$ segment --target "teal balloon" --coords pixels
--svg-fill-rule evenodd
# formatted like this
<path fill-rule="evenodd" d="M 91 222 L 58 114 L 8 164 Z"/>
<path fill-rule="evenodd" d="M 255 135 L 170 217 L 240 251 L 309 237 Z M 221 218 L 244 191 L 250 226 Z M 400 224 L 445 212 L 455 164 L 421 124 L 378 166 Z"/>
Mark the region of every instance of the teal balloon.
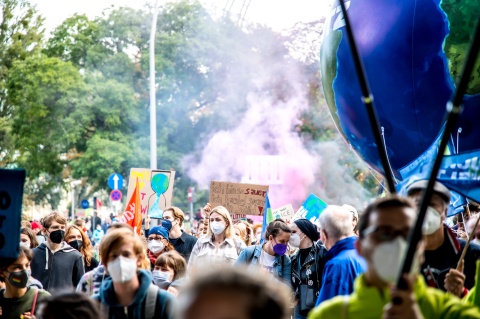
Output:
<path fill-rule="evenodd" d="M 169 181 L 167 176 L 163 174 L 157 174 L 155 175 L 154 175 L 151 181 L 151 186 L 154 191 L 158 194 L 162 194 L 166 192 L 168 188 L 169 184 Z"/>

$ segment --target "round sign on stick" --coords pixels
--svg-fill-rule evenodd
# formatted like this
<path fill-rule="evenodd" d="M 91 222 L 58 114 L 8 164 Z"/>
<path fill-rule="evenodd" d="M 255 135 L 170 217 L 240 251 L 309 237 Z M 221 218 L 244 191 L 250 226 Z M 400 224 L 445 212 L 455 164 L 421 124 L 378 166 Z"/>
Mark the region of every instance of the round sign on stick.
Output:
<path fill-rule="evenodd" d="M 122 192 L 118 190 L 112 190 L 110 194 L 110 197 L 112 201 L 120 201 L 122 197 Z"/>
<path fill-rule="evenodd" d="M 82 209 L 86 209 L 89 208 L 89 204 L 88 200 L 85 199 L 81 201 L 81 207 Z"/>

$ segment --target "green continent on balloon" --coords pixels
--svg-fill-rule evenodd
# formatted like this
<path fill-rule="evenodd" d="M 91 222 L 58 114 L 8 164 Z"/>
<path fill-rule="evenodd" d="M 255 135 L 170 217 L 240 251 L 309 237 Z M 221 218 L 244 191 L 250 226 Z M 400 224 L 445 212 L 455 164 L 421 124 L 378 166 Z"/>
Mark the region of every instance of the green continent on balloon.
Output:
<path fill-rule="evenodd" d="M 154 190 L 156 194 L 161 194 L 165 193 L 168 188 L 169 184 L 169 180 L 167 176 L 163 174 L 158 174 L 154 175 L 151 181 L 151 186 L 153 191 Z"/>
<path fill-rule="evenodd" d="M 456 84 L 458 84 L 469 50 L 471 42 L 474 36 L 475 24 L 480 14 L 480 4 L 479 0 L 463 0 L 460 4 L 458 0 L 442 0 L 441 6 L 448 18 L 450 32 L 445 41 L 444 46 L 444 51 L 448 59 L 450 73 Z M 474 95 L 480 93 L 480 55 L 476 61 L 466 93 Z"/>
<path fill-rule="evenodd" d="M 342 33 L 339 30 L 329 31 L 329 34 L 325 36 L 320 50 L 321 62 L 321 77 L 324 95 L 332 117 L 337 128 L 342 135 L 345 135 L 341 127 L 335 103 L 335 94 L 333 88 L 333 82 L 337 74 L 337 51 L 342 37 Z"/>

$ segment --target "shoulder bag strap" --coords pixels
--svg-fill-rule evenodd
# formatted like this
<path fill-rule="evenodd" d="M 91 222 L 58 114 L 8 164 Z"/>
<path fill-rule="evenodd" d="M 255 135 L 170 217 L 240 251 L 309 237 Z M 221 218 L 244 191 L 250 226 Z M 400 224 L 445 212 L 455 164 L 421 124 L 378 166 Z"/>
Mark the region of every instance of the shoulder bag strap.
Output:
<path fill-rule="evenodd" d="M 31 313 L 33 317 L 35 313 L 35 309 L 38 295 L 39 291 L 39 289 L 36 289 L 35 291 L 34 298 L 32 304 Z"/>
<path fill-rule="evenodd" d="M 153 284 L 150 284 L 149 288 L 148 288 L 146 297 L 145 306 L 145 312 L 144 310 L 145 315 L 145 319 L 153 319 L 155 314 L 155 309 L 159 288 L 159 287 Z"/>

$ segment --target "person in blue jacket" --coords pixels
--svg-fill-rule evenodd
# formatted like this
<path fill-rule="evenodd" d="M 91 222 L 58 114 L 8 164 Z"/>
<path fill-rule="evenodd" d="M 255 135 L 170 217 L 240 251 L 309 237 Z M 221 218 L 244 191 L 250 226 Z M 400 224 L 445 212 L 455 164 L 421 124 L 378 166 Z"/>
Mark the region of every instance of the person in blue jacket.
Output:
<path fill-rule="evenodd" d="M 151 273 L 146 270 L 138 269 L 145 257 L 145 254 L 142 242 L 136 234 L 127 229 L 116 229 L 108 232 L 103 239 L 100 251 L 107 272 L 110 276 L 103 280 L 99 293 L 92 298 L 100 302 L 106 318 L 111 319 L 151 319 L 155 318 L 170 319 L 174 319 L 175 301 L 174 296 L 152 283 L 153 279 Z"/>
<path fill-rule="evenodd" d="M 355 278 L 359 275 L 367 270 L 367 266 L 366 262 L 357 252 L 354 245 L 358 238 L 354 232 L 354 222 L 352 213 L 346 209 L 342 207 L 334 205 L 329 205 L 322 213 L 319 218 L 321 240 L 328 251 L 325 256 L 325 263 L 322 278 L 322 284 L 316 305 L 324 301 L 340 295 L 350 295 L 353 291 Z"/>
<path fill-rule="evenodd" d="M 291 287 L 291 259 L 286 255 L 287 247 L 291 234 L 291 228 L 281 219 L 276 219 L 268 225 L 264 235 L 265 242 L 262 244 L 248 247 L 243 250 L 236 261 L 234 265 L 249 265 L 248 270 L 254 272 L 260 269 L 267 273 L 271 274 L 275 278 L 279 280 L 283 283 Z"/>

